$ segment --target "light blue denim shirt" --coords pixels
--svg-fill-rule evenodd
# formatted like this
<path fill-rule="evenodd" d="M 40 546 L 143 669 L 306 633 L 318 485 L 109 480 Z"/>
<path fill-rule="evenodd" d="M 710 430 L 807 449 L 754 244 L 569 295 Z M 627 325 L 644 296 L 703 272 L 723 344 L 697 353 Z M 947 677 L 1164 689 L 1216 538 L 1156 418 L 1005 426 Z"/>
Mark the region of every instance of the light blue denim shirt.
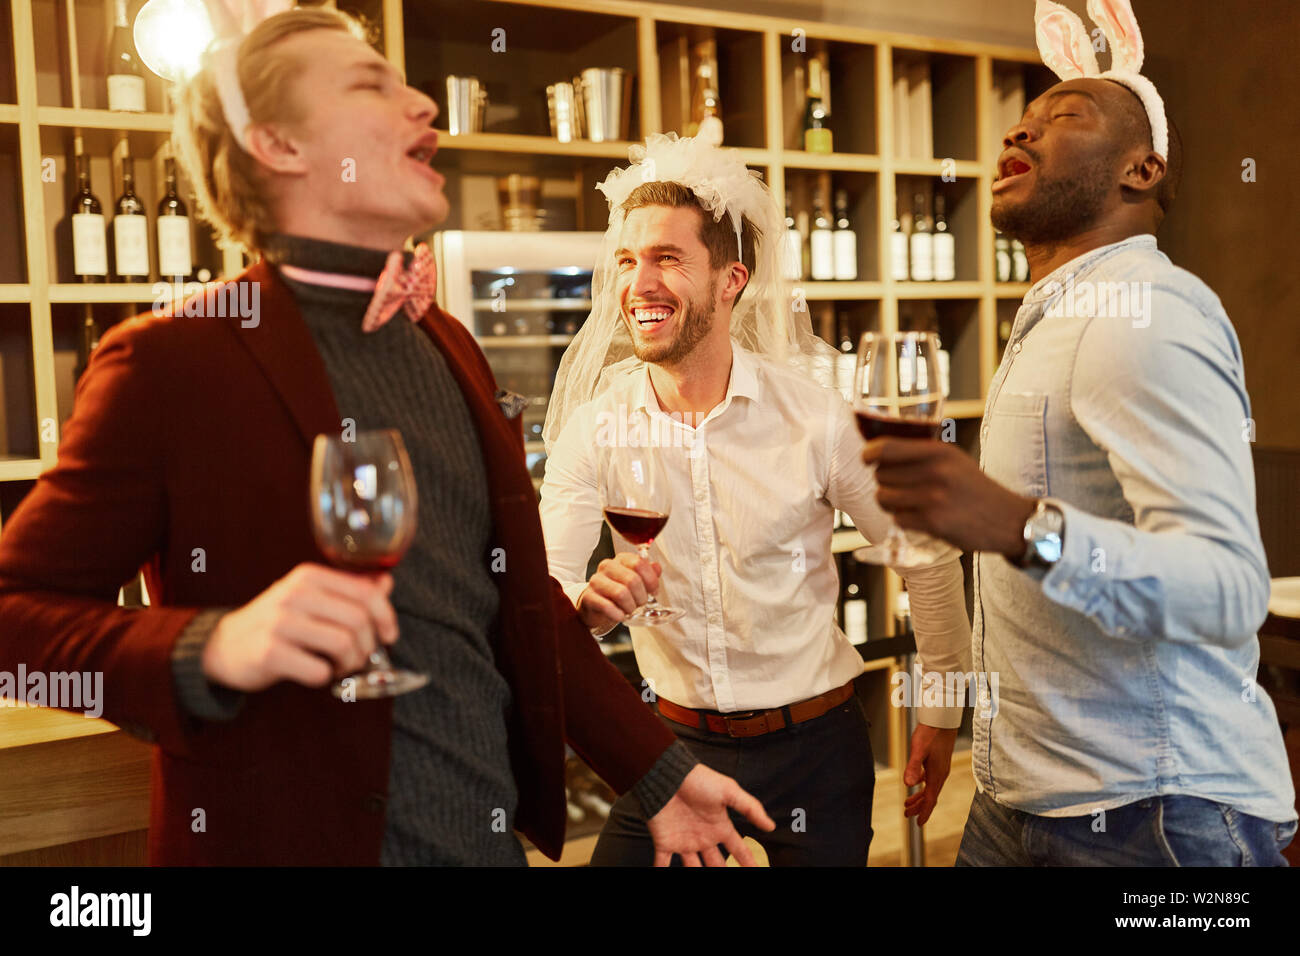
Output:
<path fill-rule="evenodd" d="M 990 477 L 1021 494 L 1053 501 L 1065 514 L 1064 554 L 1047 574 L 1026 573 L 994 553 L 975 556 L 974 662 L 976 670 L 997 674 L 997 700 L 975 708 L 973 765 L 977 786 L 1000 803 L 1045 816 L 1082 815 L 1163 794 L 1197 795 L 1274 822 L 1295 821 L 1294 793 L 1274 705 L 1255 680 L 1259 659 L 1257 629 L 1266 615 L 1270 581 L 1256 517 L 1251 444 L 1253 431 L 1238 340 L 1217 296 L 1199 278 L 1169 262 L 1149 233 L 1091 250 L 1036 283 L 1025 297 L 989 393 L 981 429 L 981 466 Z"/>

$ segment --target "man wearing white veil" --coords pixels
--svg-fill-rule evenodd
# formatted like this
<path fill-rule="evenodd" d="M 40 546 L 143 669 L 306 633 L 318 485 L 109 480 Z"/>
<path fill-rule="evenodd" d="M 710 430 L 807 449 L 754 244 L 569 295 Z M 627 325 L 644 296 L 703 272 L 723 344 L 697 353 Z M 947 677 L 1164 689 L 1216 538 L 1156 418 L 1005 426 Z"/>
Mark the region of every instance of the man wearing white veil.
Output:
<path fill-rule="evenodd" d="M 784 216 L 770 191 L 733 150 L 669 133 L 630 150 L 634 165 L 614 172 L 599 186 L 610 202 L 609 226 L 593 276 L 593 311 L 561 363 L 546 426 L 548 461 L 540 506 L 550 567 L 595 635 L 602 636 L 657 590 L 686 613 L 676 620 L 632 631 L 637 660 L 660 714 L 702 763 L 731 773 L 768 808 L 779 827 L 761 839 L 774 865 L 866 865 L 875 768 L 866 719 L 853 691 L 864 661 L 834 622 L 838 580 L 830 545 L 834 508 L 846 510 L 873 541 L 883 537 L 890 523 L 875 501 L 874 474 L 860 462 L 862 442 L 846 401 L 824 382 L 834 351 L 812 333 L 807 311 L 796 311 L 780 268 Z M 650 434 L 672 490 L 672 518 L 656 540 L 663 565 L 640 560 L 627 544 L 588 581 L 586 571 L 602 522 L 601 486 L 612 445 Z M 970 631 L 956 549 L 928 566 L 900 569 L 909 586 L 920 652 L 927 671 L 968 671 Z M 962 707 L 922 707 L 905 779 L 926 787 L 908 799 L 907 812 L 927 819 L 946 778 Z M 653 850 L 640 806 L 620 797 L 597 844 L 593 865 L 634 865 L 650 862 Z"/>

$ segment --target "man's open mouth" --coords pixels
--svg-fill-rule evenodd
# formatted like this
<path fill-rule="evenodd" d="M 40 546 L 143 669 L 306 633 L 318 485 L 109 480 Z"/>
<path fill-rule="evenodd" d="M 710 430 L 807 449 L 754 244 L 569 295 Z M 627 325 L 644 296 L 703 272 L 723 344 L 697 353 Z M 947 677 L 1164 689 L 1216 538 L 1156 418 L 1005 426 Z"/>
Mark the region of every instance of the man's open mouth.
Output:
<path fill-rule="evenodd" d="M 673 309 L 669 307 L 660 305 L 641 307 L 631 310 L 634 319 L 640 328 L 650 328 L 658 325 L 673 315 Z"/>
<path fill-rule="evenodd" d="M 1022 175 L 1031 171 L 1032 165 L 1025 159 L 1014 155 L 1003 158 L 999 164 L 998 173 L 998 182 Z"/>

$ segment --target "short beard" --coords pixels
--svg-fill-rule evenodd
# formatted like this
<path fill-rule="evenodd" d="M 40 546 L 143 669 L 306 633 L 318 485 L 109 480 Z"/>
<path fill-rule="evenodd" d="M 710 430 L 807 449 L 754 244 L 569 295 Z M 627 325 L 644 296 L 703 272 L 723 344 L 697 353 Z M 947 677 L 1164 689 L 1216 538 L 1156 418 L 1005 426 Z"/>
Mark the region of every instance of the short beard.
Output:
<path fill-rule="evenodd" d="M 1075 170 L 1067 178 L 1045 179 L 1038 172 L 1039 180 L 1032 199 L 1018 204 L 999 202 L 999 197 L 994 198 L 991 213 L 991 221 L 994 227 L 1006 236 L 1030 245 L 1047 245 L 1070 239 L 1094 223 L 1099 218 L 1111 187 L 1108 181 L 1113 171 L 1114 157 L 1098 157 L 1088 165 Z"/>
<path fill-rule="evenodd" d="M 661 366 L 674 366 L 687 357 L 709 332 L 713 324 L 715 295 L 717 288 L 717 278 L 711 282 L 706 301 L 694 300 L 685 303 L 678 331 L 670 342 L 646 346 L 641 345 L 635 331 L 635 317 L 627 319 L 631 324 L 629 330 L 634 353 L 639 360 Z"/>

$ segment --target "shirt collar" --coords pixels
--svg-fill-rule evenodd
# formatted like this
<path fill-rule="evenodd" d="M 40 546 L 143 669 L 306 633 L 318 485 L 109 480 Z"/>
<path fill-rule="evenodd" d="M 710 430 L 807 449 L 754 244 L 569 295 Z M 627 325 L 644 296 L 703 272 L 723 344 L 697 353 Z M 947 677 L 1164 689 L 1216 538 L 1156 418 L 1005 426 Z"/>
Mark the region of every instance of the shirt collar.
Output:
<path fill-rule="evenodd" d="M 1059 293 L 1067 277 L 1071 275 L 1078 276 L 1100 264 L 1104 260 L 1115 254 L 1126 250 L 1149 247 L 1155 249 L 1157 237 L 1146 232 L 1090 250 L 1061 265 L 1050 274 L 1034 283 L 1025 296 L 1024 303 L 1028 304 L 1044 301 Z"/>
<path fill-rule="evenodd" d="M 755 402 L 760 401 L 761 391 L 757 374 L 754 356 L 745 349 L 739 346 L 733 337 L 731 341 L 732 353 L 732 362 L 727 391 L 723 401 L 711 411 L 705 422 L 723 413 L 735 397 L 744 397 Z M 654 391 L 649 372 L 649 363 L 642 362 L 642 388 L 637 408 L 664 414 Z"/>

